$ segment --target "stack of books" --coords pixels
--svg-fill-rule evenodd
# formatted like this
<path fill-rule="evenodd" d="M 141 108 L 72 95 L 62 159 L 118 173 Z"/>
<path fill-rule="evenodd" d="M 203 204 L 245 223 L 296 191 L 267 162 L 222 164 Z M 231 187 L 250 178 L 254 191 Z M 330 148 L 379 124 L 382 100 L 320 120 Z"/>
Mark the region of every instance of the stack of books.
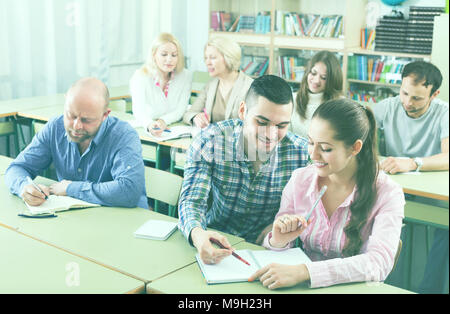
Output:
<path fill-rule="evenodd" d="M 378 22 L 376 27 L 375 50 L 421 54 L 431 54 L 434 22 L 434 17 L 444 12 L 444 8 L 438 7 L 417 7 L 411 6 L 409 10 L 409 19 L 387 16 L 382 17 Z"/>
<path fill-rule="evenodd" d="M 227 31 L 231 26 L 231 14 L 223 11 L 211 11 L 211 15 L 210 28 L 215 31 Z"/>
<path fill-rule="evenodd" d="M 293 81 L 300 82 L 303 76 L 305 71 L 305 67 L 308 61 L 306 58 L 297 56 L 278 56 L 278 75 L 284 79 Z"/>
<path fill-rule="evenodd" d="M 375 29 L 374 29 L 365 28 L 361 29 L 361 43 L 360 45 L 362 49 L 373 50 L 374 46 L 375 35 L 376 35 Z"/>
<path fill-rule="evenodd" d="M 409 10 L 409 24 L 405 46 L 405 50 L 415 51 L 419 53 L 431 54 L 434 23 L 434 17 L 439 15 L 444 12 L 444 7 L 425 7 L 411 6 Z"/>
<path fill-rule="evenodd" d="M 241 68 L 243 72 L 250 76 L 257 76 L 257 77 L 261 76 L 265 74 L 268 68 L 269 62 L 269 58 L 267 57 L 255 56 L 245 55 L 242 59 L 242 63 L 241 61 L 242 66 Z"/>
<path fill-rule="evenodd" d="M 349 89 L 347 97 L 353 100 L 367 102 L 372 103 L 376 103 L 390 97 L 396 96 L 398 93 L 394 92 L 393 90 L 389 88 L 376 86 L 375 89 L 370 90 L 362 89 L 358 86 L 357 90 Z"/>
<path fill-rule="evenodd" d="M 343 35 L 343 17 L 340 15 L 326 15 L 326 16 L 315 14 L 301 14 L 277 10 L 276 14 L 275 31 L 278 34 L 293 36 L 314 37 L 339 38 Z"/>

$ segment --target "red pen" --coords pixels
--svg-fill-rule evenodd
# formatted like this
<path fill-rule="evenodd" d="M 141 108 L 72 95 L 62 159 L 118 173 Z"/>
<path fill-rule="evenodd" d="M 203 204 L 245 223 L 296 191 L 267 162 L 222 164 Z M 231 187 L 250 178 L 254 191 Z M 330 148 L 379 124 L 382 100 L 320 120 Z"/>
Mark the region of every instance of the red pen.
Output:
<path fill-rule="evenodd" d="M 214 238 L 210 238 L 210 241 L 218 246 L 223 249 L 228 249 L 224 246 L 223 246 L 221 242 Z M 245 260 L 237 254 L 234 252 L 232 252 L 232 255 L 249 266 L 251 265 Z"/>
<path fill-rule="evenodd" d="M 207 113 L 206 108 L 203 108 L 203 112 L 208 121 L 209 121 L 209 117 Z"/>

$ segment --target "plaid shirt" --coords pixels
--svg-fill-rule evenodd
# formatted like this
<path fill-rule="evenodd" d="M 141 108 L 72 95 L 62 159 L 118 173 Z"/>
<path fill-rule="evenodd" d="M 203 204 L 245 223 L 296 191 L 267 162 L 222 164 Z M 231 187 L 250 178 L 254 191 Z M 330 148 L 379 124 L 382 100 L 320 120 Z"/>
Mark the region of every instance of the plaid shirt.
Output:
<path fill-rule="evenodd" d="M 227 120 L 212 124 L 201 132 L 193 141 L 188 151 L 184 172 L 184 179 L 179 204 L 179 228 L 188 240 L 193 227 L 201 227 L 205 230 L 209 227 L 244 238 L 249 242 L 255 242 L 258 236 L 264 228 L 273 222 L 275 216 L 279 209 L 282 192 L 295 169 L 306 166 L 308 160 L 307 145 L 307 140 L 289 132 L 272 152 L 269 159 L 261 165 L 259 171 L 255 173 L 252 162 L 245 156 L 242 135 L 243 121 L 236 120 Z"/>

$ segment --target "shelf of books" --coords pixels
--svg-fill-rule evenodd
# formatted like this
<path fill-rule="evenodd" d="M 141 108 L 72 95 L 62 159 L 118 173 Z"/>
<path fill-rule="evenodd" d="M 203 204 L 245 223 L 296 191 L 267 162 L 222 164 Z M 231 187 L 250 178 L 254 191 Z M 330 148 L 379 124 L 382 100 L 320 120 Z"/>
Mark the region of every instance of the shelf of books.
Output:
<path fill-rule="evenodd" d="M 302 50 L 294 49 L 276 48 L 274 54 L 274 60 L 275 58 L 273 73 L 283 78 L 291 84 L 294 91 L 298 89 L 298 83 L 300 83 L 303 77 L 307 64 L 309 60 L 314 54 L 318 52 L 317 50 Z M 341 52 L 336 52 L 337 57 L 343 66 L 344 55 Z"/>
<path fill-rule="evenodd" d="M 243 47 L 243 54 L 241 68 L 248 74 L 255 77 L 265 74 L 275 74 L 287 80 L 296 91 L 302 77 L 306 63 L 318 50 L 334 51 L 340 58 L 344 77 L 344 88 L 352 98 L 364 101 L 376 102 L 387 95 L 398 93 L 401 81 L 400 73 L 405 64 L 414 60 L 430 61 L 431 53 L 432 19 L 441 13 L 442 9 L 410 6 L 408 19 L 399 20 L 384 16 L 379 19 L 376 28 L 368 29 L 366 23 L 366 6 L 368 0 L 210 0 L 210 35 L 228 36 Z M 397 39 L 396 47 L 391 41 L 393 35 Z"/>
<path fill-rule="evenodd" d="M 367 0 L 346 0 L 342 1 L 326 0 L 317 1 L 313 0 L 210 0 L 210 35 L 228 36 L 243 47 L 263 47 L 267 49 L 263 55 L 256 53 L 252 59 L 248 52 L 243 52 L 243 56 L 241 68 L 253 76 L 265 74 L 278 74 L 294 84 L 301 80 L 303 68 L 309 58 L 319 50 L 328 50 L 342 53 L 346 47 L 357 46 L 359 42 L 359 30 L 363 25 L 364 19 L 359 12 L 363 11 Z M 345 23 L 349 16 L 352 16 L 351 23 Z M 343 65 L 347 63 L 344 55 Z M 255 68 L 255 62 L 261 66 Z M 342 67 L 345 73 L 346 66 Z"/>
<path fill-rule="evenodd" d="M 270 56 L 269 49 L 260 47 L 248 46 L 243 46 L 242 48 L 241 69 L 243 72 L 252 77 L 258 77 L 265 74 L 269 73 Z"/>
<path fill-rule="evenodd" d="M 401 73 L 405 65 L 410 62 L 424 59 L 423 55 L 407 54 L 399 54 L 393 55 L 390 53 L 381 53 L 381 52 L 369 54 L 369 51 L 355 50 L 358 53 L 348 52 L 348 59 L 347 80 L 349 87 L 348 96 L 356 100 L 371 102 L 376 102 L 384 97 L 388 90 L 388 94 L 397 94 L 401 83 Z"/>

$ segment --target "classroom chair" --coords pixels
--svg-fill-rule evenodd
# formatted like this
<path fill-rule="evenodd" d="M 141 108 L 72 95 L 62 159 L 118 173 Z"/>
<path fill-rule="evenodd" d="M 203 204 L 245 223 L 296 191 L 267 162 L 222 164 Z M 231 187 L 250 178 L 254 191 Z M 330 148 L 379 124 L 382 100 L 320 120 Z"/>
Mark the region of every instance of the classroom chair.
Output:
<path fill-rule="evenodd" d="M 184 167 L 186 160 L 186 152 L 185 150 L 172 148 L 170 154 L 171 155 L 170 170 L 171 173 L 176 173 L 176 169 L 177 170 L 182 173 L 184 172 Z"/>
<path fill-rule="evenodd" d="M 19 147 L 18 137 L 17 126 L 14 120 L 12 119 L 7 118 L 8 120 L 0 122 L 0 137 L 5 137 L 6 141 L 6 154 L 8 157 L 12 157 L 16 156 L 19 152 L 20 148 Z M 10 143 L 11 136 L 13 138 L 14 148 L 14 156 L 11 156 Z"/>
<path fill-rule="evenodd" d="M 154 168 L 150 167 L 145 167 L 145 173 L 146 191 L 147 197 L 151 198 L 155 200 L 155 206 L 154 211 L 158 213 L 157 202 L 159 201 L 163 202 L 169 205 L 168 215 L 172 217 L 177 217 L 177 206 L 182 184 L 183 178 L 175 174 L 169 172 Z"/>
<path fill-rule="evenodd" d="M 398 247 L 394 260 L 394 264 L 392 269 L 391 272 L 392 274 L 392 272 L 396 267 L 398 261 L 402 248 L 402 241 L 400 238 L 399 241 Z"/>
<path fill-rule="evenodd" d="M 34 136 L 34 135 L 41 131 L 44 127 L 46 123 L 45 122 L 41 122 L 34 120 L 33 120 L 31 124 L 31 140 Z M 53 162 L 49 167 L 49 168 L 43 171 L 42 175 L 47 178 L 56 179 L 56 171 L 54 167 Z"/>
<path fill-rule="evenodd" d="M 116 100 L 111 100 L 108 107 L 113 111 L 126 113 L 127 111 L 127 102 L 123 99 L 120 99 Z"/>

